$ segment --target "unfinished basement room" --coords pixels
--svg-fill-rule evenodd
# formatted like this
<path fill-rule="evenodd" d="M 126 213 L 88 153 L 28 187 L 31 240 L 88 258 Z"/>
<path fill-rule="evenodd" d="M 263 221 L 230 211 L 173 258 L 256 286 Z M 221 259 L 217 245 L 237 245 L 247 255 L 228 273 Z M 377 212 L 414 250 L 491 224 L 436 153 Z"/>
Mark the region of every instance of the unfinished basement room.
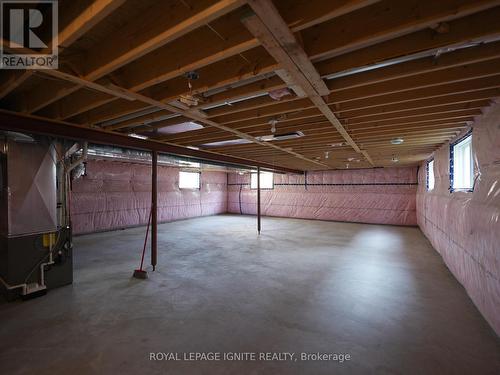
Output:
<path fill-rule="evenodd" d="M 0 375 L 210 374 L 219 375 L 341 374 L 368 375 L 500 375 L 500 0 L 0 0 Z"/>

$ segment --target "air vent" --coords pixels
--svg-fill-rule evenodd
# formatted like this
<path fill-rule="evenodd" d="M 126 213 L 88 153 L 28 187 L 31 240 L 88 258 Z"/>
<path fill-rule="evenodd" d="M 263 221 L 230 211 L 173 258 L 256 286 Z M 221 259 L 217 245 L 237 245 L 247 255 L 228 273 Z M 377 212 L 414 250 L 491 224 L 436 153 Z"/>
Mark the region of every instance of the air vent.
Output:
<path fill-rule="evenodd" d="M 304 135 L 301 131 L 297 131 L 295 132 L 271 135 L 259 137 L 258 139 L 262 141 L 278 141 L 294 139 L 299 138 L 304 136 Z"/>

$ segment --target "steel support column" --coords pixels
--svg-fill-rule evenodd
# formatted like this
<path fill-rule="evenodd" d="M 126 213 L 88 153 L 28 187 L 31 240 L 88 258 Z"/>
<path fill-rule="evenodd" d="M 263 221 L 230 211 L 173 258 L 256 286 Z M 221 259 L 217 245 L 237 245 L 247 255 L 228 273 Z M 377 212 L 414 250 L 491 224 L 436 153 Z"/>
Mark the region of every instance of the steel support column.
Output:
<path fill-rule="evenodd" d="M 261 198 L 260 179 L 260 167 L 257 167 L 257 224 L 258 234 L 260 234 L 261 230 Z"/>
<path fill-rule="evenodd" d="M 151 217 L 152 221 L 151 222 L 152 226 L 151 227 L 151 264 L 154 272 L 157 262 L 157 199 L 158 195 L 157 186 L 157 163 L 158 155 L 157 151 L 152 151 L 152 194 Z"/>

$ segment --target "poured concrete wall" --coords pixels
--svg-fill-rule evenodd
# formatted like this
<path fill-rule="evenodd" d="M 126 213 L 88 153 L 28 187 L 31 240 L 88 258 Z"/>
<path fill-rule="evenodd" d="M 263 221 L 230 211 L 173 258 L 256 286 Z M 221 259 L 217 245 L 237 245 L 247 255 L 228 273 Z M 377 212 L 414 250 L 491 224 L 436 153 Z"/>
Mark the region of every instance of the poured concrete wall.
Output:
<path fill-rule="evenodd" d="M 421 165 L 419 176 L 419 187 L 417 195 L 417 205 L 418 223 L 421 229 L 441 256 L 450 270 L 467 291 L 472 300 L 498 334 L 500 333 L 500 180 L 500 105 L 495 105 L 476 121 L 472 133 L 472 144 L 475 168 L 474 192 L 450 192 L 449 159 L 450 145 L 446 144 L 434 153 L 435 188 L 431 191 L 426 190 L 426 162 Z"/>
<path fill-rule="evenodd" d="M 270 216 L 383 224 L 408 225 L 417 225 L 416 217 L 415 200 L 417 177 L 417 167 L 410 168 L 394 168 L 351 170 L 343 170 L 308 173 L 306 183 L 304 175 L 274 175 L 275 187 L 271 190 L 262 190 L 262 214 Z M 250 175 L 229 174 L 228 199 L 228 211 L 232 213 L 256 214 L 256 190 L 250 188 Z"/>
<path fill-rule="evenodd" d="M 73 182 L 71 198 L 71 216 L 74 233 L 78 234 L 94 232 L 147 224 L 151 205 L 151 167 L 143 164 L 102 160 L 88 160 L 87 165 L 87 175 Z M 201 190 L 191 190 L 179 189 L 178 184 L 179 169 L 170 167 L 158 166 L 158 222 L 165 222 L 187 218 L 225 213 L 227 209 L 227 190 L 226 186 L 227 178 L 225 172 L 202 172 L 201 179 Z"/>

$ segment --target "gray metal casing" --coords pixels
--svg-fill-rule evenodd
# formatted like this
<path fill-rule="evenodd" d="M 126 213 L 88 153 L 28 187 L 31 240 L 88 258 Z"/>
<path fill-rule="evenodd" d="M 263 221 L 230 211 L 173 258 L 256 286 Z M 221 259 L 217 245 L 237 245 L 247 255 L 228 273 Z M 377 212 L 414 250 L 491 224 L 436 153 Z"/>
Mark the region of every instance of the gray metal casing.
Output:
<path fill-rule="evenodd" d="M 1 234 L 8 237 L 54 232 L 57 230 L 57 216 L 56 209 L 57 205 L 56 188 L 56 155 L 54 145 L 45 139 L 41 139 L 35 143 L 18 142 L 9 138 L 3 141 L 2 148 L 5 160 L 1 163 L 2 171 L 2 217 Z"/>

